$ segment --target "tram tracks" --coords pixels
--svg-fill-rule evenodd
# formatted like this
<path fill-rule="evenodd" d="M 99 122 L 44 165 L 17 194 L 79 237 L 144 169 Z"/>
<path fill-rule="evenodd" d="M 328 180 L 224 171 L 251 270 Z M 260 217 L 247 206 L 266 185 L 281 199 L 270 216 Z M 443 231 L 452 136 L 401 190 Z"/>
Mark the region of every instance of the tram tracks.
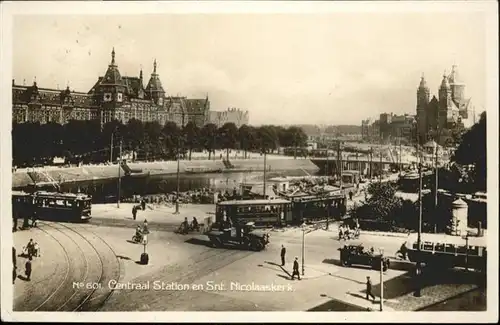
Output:
<path fill-rule="evenodd" d="M 129 281 L 133 283 L 150 283 L 150 290 L 134 290 L 134 289 L 119 291 L 109 302 L 103 309 L 107 311 L 120 310 L 140 311 L 147 310 L 152 311 L 175 310 L 179 309 L 175 307 L 176 302 L 187 296 L 189 301 L 189 294 L 197 294 L 190 290 L 164 290 L 153 287 L 153 281 L 161 285 L 177 284 L 190 286 L 198 280 L 231 264 L 247 257 L 255 253 L 250 251 L 244 251 L 233 249 L 224 249 L 210 248 L 190 257 L 189 263 L 181 264 L 177 264 L 166 266 L 152 274 L 146 274 Z"/>
<path fill-rule="evenodd" d="M 39 229 L 51 237 L 63 249 L 67 266 L 65 275 L 53 292 L 41 302 L 31 299 L 29 303 L 22 305 L 21 309 L 27 311 L 78 311 L 97 310 L 109 297 L 113 292 L 112 288 L 108 288 L 106 280 L 113 278 L 119 279 L 120 273 L 120 262 L 109 245 L 93 232 L 85 229 L 92 237 L 85 236 L 81 233 L 83 228 L 76 230 L 72 227 L 59 223 L 41 223 Z M 104 254 L 100 248 L 102 242 L 110 254 Z M 117 264 L 117 268 L 108 268 L 113 262 Z M 114 261 L 109 259 L 109 255 L 113 256 Z"/>

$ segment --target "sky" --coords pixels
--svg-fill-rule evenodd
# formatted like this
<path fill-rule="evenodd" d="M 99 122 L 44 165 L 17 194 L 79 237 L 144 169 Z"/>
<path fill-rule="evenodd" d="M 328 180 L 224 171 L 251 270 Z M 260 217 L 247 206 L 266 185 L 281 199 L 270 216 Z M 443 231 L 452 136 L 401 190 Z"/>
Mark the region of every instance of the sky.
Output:
<path fill-rule="evenodd" d="M 115 48 L 117 64 L 122 76 L 138 76 L 142 66 L 146 86 L 153 68 L 153 60 L 157 60 L 160 78 L 167 94 L 203 98 L 208 94 L 212 109 L 219 110 L 235 107 L 249 111 L 251 124 L 361 124 L 361 120 L 376 117 L 383 112 L 415 114 L 416 90 L 423 72 L 432 93 L 436 95 L 444 73 L 455 64 L 466 86 L 466 96 L 471 97 L 478 110 L 484 110 L 486 78 L 485 47 L 485 19 L 481 13 L 468 12 L 438 13 L 342 13 L 292 14 L 213 14 L 99 15 L 35 15 L 15 16 L 13 22 L 13 77 L 17 84 L 32 84 L 35 76 L 39 87 L 64 89 L 68 83 L 72 90 L 87 92 L 105 72 L 111 59 L 111 50 Z"/>

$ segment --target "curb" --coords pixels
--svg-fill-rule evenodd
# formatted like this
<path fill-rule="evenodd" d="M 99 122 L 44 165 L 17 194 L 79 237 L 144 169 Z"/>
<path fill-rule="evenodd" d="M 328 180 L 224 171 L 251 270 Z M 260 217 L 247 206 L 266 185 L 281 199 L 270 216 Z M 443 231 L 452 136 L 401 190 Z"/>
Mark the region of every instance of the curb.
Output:
<path fill-rule="evenodd" d="M 388 237 L 394 237 L 403 238 L 407 238 L 409 235 L 405 233 L 389 233 L 377 232 L 373 232 L 361 231 L 361 234 L 377 236 Z"/>

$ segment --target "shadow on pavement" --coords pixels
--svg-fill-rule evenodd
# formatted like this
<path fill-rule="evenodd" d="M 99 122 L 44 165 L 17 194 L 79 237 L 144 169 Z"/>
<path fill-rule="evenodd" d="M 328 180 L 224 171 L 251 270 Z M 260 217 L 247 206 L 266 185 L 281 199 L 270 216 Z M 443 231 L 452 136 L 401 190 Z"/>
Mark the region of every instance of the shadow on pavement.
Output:
<path fill-rule="evenodd" d="M 429 287 L 444 285 L 464 285 L 468 284 L 481 285 L 484 275 L 477 272 L 468 272 L 462 269 L 442 269 L 436 270 L 424 268 L 420 281 L 422 290 Z M 392 299 L 403 296 L 417 290 L 417 278 L 414 277 L 412 272 L 408 272 L 393 278 L 384 282 L 384 299 Z M 372 293 L 377 296 L 380 296 L 380 283 L 372 286 Z M 363 291 L 364 294 L 367 291 Z"/>
<path fill-rule="evenodd" d="M 118 255 L 115 256 L 119 259 L 127 260 L 131 260 L 132 259 L 126 256 Z"/>
<path fill-rule="evenodd" d="M 390 265 L 389 269 L 394 270 L 402 271 L 406 271 L 408 272 L 413 270 L 415 265 L 411 262 L 406 261 L 390 260 Z M 331 258 L 333 259 L 323 259 L 322 263 L 334 265 L 338 266 L 342 266 L 342 265 L 339 259 Z M 359 265 L 355 264 L 348 267 L 363 269 L 371 269 L 371 266 L 361 265 Z"/>
<path fill-rule="evenodd" d="M 128 239 L 127 241 L 126 239 L 126 242 L 134 244 L 141 244 L 139 243 Z"/>
<path fill-rule="evenodd" d="M 197 238 L 191 238 L 189 239 L 184 241 L 185 243 L 204 246 L 215 249 L 235 250 L 244 251 L 249 251 L 246 249 L 241 247 L 241 246 L 233 244 L 226 244 L 222 247 L 214 247 L 214 246 L 211 241 Z"/>
<path fill-rule="evenodd" d="M 358 298 L 360 298 L 367 301 L 366 296 L 364 296 L 362 295 L 357 293 L 353 293 L 349 292 L 348 294 L 353 297 Z M 380 302 L 380 297 L 377 302 L 377 300 L 367 300 L 370 302 L 373 304 L 379 304 Z"/>
<path fill-rule="evenodd" d="M 20 275 L 20 274 L 16 277 L 24 281 L 29 281 L 27 277 L 23 275 Z"/>
<path fill-rule="evenodd" d="M 281 265 L 274 262 L 265 261 L 265 263 L 271 265 L 279 267 L 287 276 L 280 274 L 276 274 L 279 276 L 286 279 L 290 280 L 291 278 L 291 273 L 290 273 Z M 276 270 L 275 268 L 272 269 Z M 263 267 L 265 267 L 264 265 Z"/>
<path fill-rule="evenodd" d="M 208 240 L 204 240 L 196 238 L 191 238 L 185 241 L 185 243 L 187 243 L 195 245 L 199 245 L 208 247 L 212 248 L 214 247 L 212 243 Z"/>
<path fill-rule="evenodd" d="M 353 279 L 346 277 L 341 276 L 336 274 L 331 274 L 331 273 L 328 275 L 341 279 L 346 280 L 357 283 L 358 284 L 364 284 L 364 282 Z"/>
<path fill-rule="evenodd" d="M 306 311 L 317 311 L 321 312 L 330 311 L 335 311 L 356 312 L 362 311 L 365 312 L 370 311 L 370 309 L 369 308 L 365 308 L 352 304 L 335 299 L 330 297 L 331 300 L 327 302 L 312 308 Z"/>

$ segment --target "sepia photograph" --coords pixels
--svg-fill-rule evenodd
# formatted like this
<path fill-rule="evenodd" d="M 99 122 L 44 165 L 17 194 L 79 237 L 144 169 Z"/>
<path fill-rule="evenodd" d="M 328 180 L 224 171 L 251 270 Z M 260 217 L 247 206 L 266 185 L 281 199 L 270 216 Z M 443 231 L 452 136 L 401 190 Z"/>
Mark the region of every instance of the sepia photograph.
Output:
<path fill-rule="evenodd" d="M 498 322 L 498 5 L 495 1 L 363 2 L 191 2 L 187 1 L 101 2 L 20 2 L 1 3 L 2 127 L 1 193 L 2 197 L 2 319 L 13 321 L 143 321 L 332 322 L 361 321 Z"/>

